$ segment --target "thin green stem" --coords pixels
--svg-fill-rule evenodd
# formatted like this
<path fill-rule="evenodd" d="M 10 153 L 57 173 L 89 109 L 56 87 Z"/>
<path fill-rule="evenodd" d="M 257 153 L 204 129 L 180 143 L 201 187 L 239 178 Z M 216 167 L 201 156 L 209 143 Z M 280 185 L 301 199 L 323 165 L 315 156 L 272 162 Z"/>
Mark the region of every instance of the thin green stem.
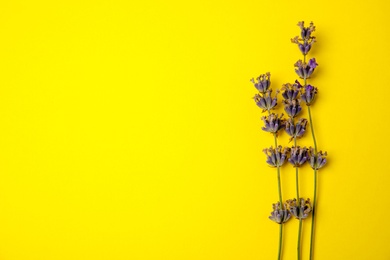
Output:
<path fill-rule="evenodd" d="M 313 258 L 314 236 L 315 218 L 316 206 L 317 188 L 317 170 L 314 170 L 314 196 L 312 206 L 312 216 L 311 231 L 310 250 L 310 260 L 314 259 Z"/>
<path fill-rule="evenodd" d="M 282 255 L 282 245 L 283 229 L 283 224 L 279 224 L 279 243 L 278 256 L 278 260 L 281 260 L 282 258 L 281 259 Z"/>
<path fill-rule="evenodd" d="M 302 219 L 299 219 L 299 223 L 298 238 L 297 253 L 297 259 L 300 260 L 301 258 L 301 237 L 302 223 Z"/>
<path fill-rule="evenodd" d="M 310 124 L 311 132 L 313 140 L 315 153 L 317 153 L 317 145 L 315 136 L 313 123 L 312 119 L 310 106 L 308 106 L 308 111 Z"/>
<path fill-rule="evenodd" d="M 279 239 L 278 256 L 278 260 L 281 260 L 282 254 L 282 249 L 283 231 L 283 224 L 280 224 L 279 233 Z M 280 172 L 280 168 L 278 165 L 277 170 L 277 176 L 278 186 L 279 200 L 281 209 L 283 209 L 283 204 L 281 190 Z M 273 135 L 274 136 L 275 150 L 277 147 L 277 135 L 275 132 Z M 270 110 L 268 110 L 268 114 L 270 115 L 271 114 Z"/>

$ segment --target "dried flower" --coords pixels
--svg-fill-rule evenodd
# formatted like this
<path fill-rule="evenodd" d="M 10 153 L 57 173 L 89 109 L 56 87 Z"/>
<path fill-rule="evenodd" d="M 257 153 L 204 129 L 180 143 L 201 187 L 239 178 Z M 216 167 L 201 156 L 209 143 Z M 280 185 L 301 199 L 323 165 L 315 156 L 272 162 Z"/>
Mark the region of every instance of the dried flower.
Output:
<path fill-rule="evenodd" d="M 307 150 L 309 150 L 305 147 L 302 148 L 299 146 L 295 147 L 292 147 L 288 161 L 295 167 L 299 167 L 303 165 L 308 159 L 308 154 Z"/>
<path fill-rule="evenodd" d="M 299 23 L 298 21 L 298 26 L 300 27 L 301 31 L 301 35 L 302 39 L 309 39 L 311 37 L 311 33 L 315 31 L 315 27 L 313 22 L 311 22 L 309 27 L 304 27 L 304 21 L 300 21 Z"/>
<path fill-rule="evenodd" d="M 302 60 L 298 60 L 294 65 L 294 67 L 296 67 L 295 71 L 300 78 L 305 79 L 310 78 L 315 69 L 318 65 L 316 62 L 315 58 L 311 58 L 308 63 L 303 62 Z"/>
<path fill-rule="evenodd" d="M 298 94 L 300 93 L 300 90 L 302 87 L 303 86 L 296 82 L 293 84 L 287 83 L 283 85 L 282 89 L 280 90 L 284 91 L 282 93 L 283 98 L 286 100 L 293 100 L 298 98 Z"/>
<path fill-rule="evenodd" d="M 294 138 L 298 138 L 302 137 L 306 130 L 307 122 L 308 122 L 307 120 L 303 118 L 299 119 L 295 125 L 294 126 L 294 122 L 291 118 L 287 120 L 286 123 L 285 129 L 288 135 L 291 136 L 290 140 L 291 142 Z"/>
<path fill-rule="evenodd" d="M 279 130 L 284 128 L 285 126 L 285 121 L 286 120 L 282 119 L 283 115 L 282 113 L 280 117 L 276 114 L 273 113 L 268 116 L 264 116 L 261 118 L 264 122 L 265 126 L 261 129 L 267 132 L 273 133 L 277 133 Z"/>
<path fill-rule="evenodd" d="M 294 118 L 295 117 L 302 111 L 302 106 L 301 108 L 299 100 L 293 99 L 295 100 L 285 100 L 283 101 L 284 105 L 284 108 L 287 114 L 290 118 Z"/>
<path fill-rule="evenodd" d="M 287 206 L 285 203 L 284 208 L 286 209 L 284 209 L 280 206 L 280 202 L 278 202 L 272 205 L 273 209 L 272 213 L 271 211 L 271 216 L 269 216 L 269 219 L 279 224 L 281 224 L 286 222 L 290 219 L 291 215 L 289 211 L 287 210 Z"/>
<path fill-rule="evenodd" d="M 285 162 L 287 157 L 287 153 L 289 152 L 290 148 L 279 146 L 276 148 L 275 149 L 271 146 L 271 147 L 262 151 L 266 154 L 267 158 L 266 162 L 271 166 L 274 167 L 278 167 L 282 166 Z"/>
<path fill-rule="evenodd" d="M 305 102 L 307 106 L 310 106 L 313 102 L 316 95 L 318 91 L 315 87 L 309 84 L 305 87 L 305 89 L 304 93 L 301 94 L 301 100 Z"/>
<path fill-rule="evenodd" d="M 270 74 L 268 71 L 266 74 L 262 74 L 258 77 L 256 78 L 256 82 L 252 77 L 251 81 L 254 85 L 255 87 L 260 93 L 265 94 L 269 88 L 271 83 L 270 80 Z"/>
<path fill-rule="evenodd" d="M 296 218 L 299 219 L 303 219 L 307 218 L 309 214 L 312 210 L 312 206 L 310 200 L 311 199 L 306 199 L 300 198 L 300 202 L 298 205 L 296 199 L 285 201 L 287 202 L 290 213 Z"/>
<path fill-rule="evenodd" d="M 316 31 L 315 30 L 315 27 L 313 23 L 311 22 L 309 27 L 304 27 L 304 22 L 302 21 L 303 22 L 299 22 L 298 25 L 301 29 L 301 35 L 302 39 L 297 36 L 292 39 L 291 38 L 291 42 L 297 44 L 299 48 L 303 55 L 306 55 L 310 50 L 312 45 L 315 41 L 315 37 L 311 36 L 312 32 Z"/>
<path fill-rule="evenodd" d="M 277 104 L 277 97 L 275 96 L 273 99 L 271 95 L 272 91 L 270 88 L 264 95 L 256 94 L 253 98 L 258 106 L 264 110 L 261 112 L 269 111 L 274 108 Z"/>
<path fill-rule="evenodd" d="M 312 169 L 317 170 L 321 168 L 325 165 L 327 161 L 325 157 L 327 156 L 327 152 L 324 152 L 320 151 L 316 153 L 312 147 L 310 147 L 309 150 L 308 154 L 309 158 L 309 162 Z"/>

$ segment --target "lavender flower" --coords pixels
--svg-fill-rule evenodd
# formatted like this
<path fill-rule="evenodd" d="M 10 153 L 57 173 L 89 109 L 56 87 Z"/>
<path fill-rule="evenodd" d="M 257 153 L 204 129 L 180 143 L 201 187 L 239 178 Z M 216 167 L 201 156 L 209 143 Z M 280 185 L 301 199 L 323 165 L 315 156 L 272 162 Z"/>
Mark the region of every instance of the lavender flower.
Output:
<path fill-rule="evenodd" d="M 305 87 L 305 90 L 303 94 L 301 96 L 301 100 L 305 102 L 307 106 L 310 106 L 313 102 L 316 95 L 318 91 L 315 87 L 309 84 Z"/>
<path fill-rule="evenodd" d="M 282 90 L 282 95 L 285 100 L 293 100 L 298 98 L 298 94 L 300 93 L 300 89 L 302 88 L 302 85 L 298 84 L 297 81 L 293 84 L 288 83 L 283 85 Z"/>
<path fill-rule="evenodd" d="M 290 213 L 297 219 L 303 219 L 307 218 L 309 214 L 312 210 L 312 206 L 310 200 L 311 199 L 306 199 L 300 198 L 300 204 L 299 202 L 298 204 L 296 199 L 286 201 L 288 205 Z"/>
<path fill-rule="evenodd" d="M 298 121 L 294 126 L 294 122 L 291 118 L 286 121 L 285 129 L 288 135 L 291 136 L 291 137 L 289 141 L 291 142 L 294 138 L 298 138 L 302 137 L 306 130 L 307 122 L 307 120 L 302 118 L 298 120 Z"/>
<path fill-rule="evenodd" d="M 302 106 L 301 108 L 299 100 L 293 99 L 295 100 L 285 100 L 283 101 L 284 105 L 284 108 L 287 114 L 290 118 L 294 118 L 295 117 L 302 111 Z"/>
<path fill-rule="evenodd" d="M 304 23 L 305 22 L 302 21 L 298 22 L 298 24 L 299 28 L 300 26 L 301 31 L 301 35 L 302 39 L 307 40 L 311 37 L 311 33 L 315 31 L 315 27 L 313 22 L 311 22 L 309 27 L 304 27 Z"/>
<path fill-rule="evenodd" d="M 265 116 L 261 118 L 263 120 L 265 125 L 262 129 L 263 130 L 267 132 L 273 133 L 277 133 L 279 130 L 284 128 L 285 126 L 285 121 L 283 118 L 282 120 L 283 114 L 279 117 L 278 114 L 275 114 L 273 113 L 268 116 Z"/>
<path fill-rule="evenodd" d="M 311 47 L 315 41 L 315 37 L 311 36 L 312 32 L 316 31 L 315 30 L 315 27 L 312 21 L 309 27 L 304 27 L 304 22 L 302 21 L 303 22 L 299 22 L 298 25 L 301 29 L 301 35 L 302 39 L 297 36 L 292 39 L 291 38 L 291 42 L 297 44 L 299 48 L 303 55 L 305 55 L 310 51 Z"/>
<path fill-rule="evenodd" d="M 296 67 L 295 71 L 300 78 L 305 79 L 310 78 L 315 69 L 318 65 L 316 62 L 315 58 L 311 58 L 308 63 L 303 62 L 302 60 L 298 60 L 294 65 Z"/>
<path fill-rule="evenodd" d="M 287 210 L 287 206 L 285 203 L 284 208 L 286 209 L 284 209 L 280 206 L 280 202 L 278 202 L 272 205 L 273 209 L 272 213 L 271 211 L 271 216 L 269 216 L 269 220 L 270 219 L 278 224 L 281 224 L 286 222 L 290 219 L 291 215 L 289 211 Z"/>
<path fill-rule="evenodd" d="M 268 71 L 266 74 L 262 74 L 258 77 L 256 78 L 256 82 L 252 77 L 251 81 L 254 85 L 255 87 L 260 93 L 265 94 L 269 88 L 271 83 L 270 80 L 270 74 Z"/>
<path fill-rule="evenodd" d="M 309 155 L 309 162 L 312 169 L 317 170 L 323 167 L 326 163 L 327 162 L 325 157 L 327 156 L 327 152 L 324 152 L 320 151 L 316 153 L 315 153 L 314 149 L 310 147 L 309 150 L 308 157 Z"/>
<path fill-rule="evenodd" d="M 271 97 L 272 90 L 270 88 L 265 94 L 261 95 L 260 94 L 256 94 L 253 98 L 258 106 L 264 110 L 261 112 L 269 111 L 274 108 L 277 104 L 277 99 L 276 95 L 274 98 Z"/>
<path fill-rule="evenodd" d="M 307 150 L 309 150 L 305 147 L 302 148 L 298 146 L 297 147 L 293 147 L 291 148 L 290 157 L 288 160 L 294 167 L 299 167 L 303 165 L 308 159 L 308 154 Z"/>
<path fill-rule="evenodd" d="M 278 167 L 282 166 L 285 162 L 287 158 L 287 153 L 288 153 L 290 149 L 286 147 L 284 148 L 281 147 L 283 146 L 279 146 L 275 149 L 272 148 L 274 147 L 267 148 L 269 149 L 265 149 L 262 151 L 266 154 L 267 158 L 266 162 L 271 166 L 274 167 Z"/>

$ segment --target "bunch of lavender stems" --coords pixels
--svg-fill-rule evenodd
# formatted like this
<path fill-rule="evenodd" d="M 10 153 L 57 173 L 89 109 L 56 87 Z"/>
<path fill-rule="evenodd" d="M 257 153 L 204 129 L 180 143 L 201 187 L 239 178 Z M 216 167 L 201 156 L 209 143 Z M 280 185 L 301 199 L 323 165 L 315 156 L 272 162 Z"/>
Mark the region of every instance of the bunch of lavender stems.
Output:
<path fill-rule="evenodd" d="M 303 61 L 299 60 L 294 64 L 296 73 L 304 81 L 303 85 L 297 80 L 292 84 L 284 84 L 282 90 L 284 109 L 289 117 L 287 120 L 283 118 L 283 114 L 279 115 L 271 112 L 277 106 L 277 91 L 275 96 L 272 96 L 272 89 L 270 89 L 270 73 L 263 74 L 256 78 L 251 80 L 258 92 L 254 97 L 257 106 L 261 108 L 263 112 L 268 112 L 268 116 L 262 116 L 265 126 L 261 129 L 272 134 L 274 138 L 275 148 L 271 147 L 263 150 L 267 157 L 266 163 L 270 166 L 276 168 L 278 188 L 279 201 L 273 204 L 273 210 L 269 218 L 273 221 L 279 224 L 279 237 L 278 260 L 282 258 L 283 225 L 293 216 L 299 220 L 297 251 L 297 259 L 301 260 L 301 242 L 302 220 L 308 217 L 310 212 L 313 212 L 311 229 L 310 250 L 310 259 L 313 259 L 315 212 L 315 207 L 317 195 L 317 171 L 325 165 L 327 152 L 317 151 L 317 147 L 310 107 L 313 102 L 318 91 L 317 88 L 307 84 L 307 80 L 312 74 L 318 65 L 313 57 L 307 64 L 306 57 L 312 46 L 315 41 L 315 37 L 311 34 L 316 30 L 312 22 L 309 27 L 304 27 L 304 22 L 299 22 L 298 25 L 301 30 L 301 37 L 297 36 L 290 41 L 297 44 L 303 55 Z M 281 187 L 280 168 L 287 160 L 295 167 L 296 199 L 288 200 L 283 204 Z M 300 198 L 299 189 L 299 169 L 307 160 L 314 171 L 314 196 L 313 205 L 309 199 Z M 302 111 L 301 102 L 305 103 L 308 109 L 311 132 L 315 149 L 297 146 L 297 139 L 301 138 L 305 132 L 308 121 L 303 118 L 295 120 L 298 114 Z M 278 145 L 277 137 L 283 128 L 290 137 L 290 142 L 294 139 L 294 146 L 291 148 Z"/>

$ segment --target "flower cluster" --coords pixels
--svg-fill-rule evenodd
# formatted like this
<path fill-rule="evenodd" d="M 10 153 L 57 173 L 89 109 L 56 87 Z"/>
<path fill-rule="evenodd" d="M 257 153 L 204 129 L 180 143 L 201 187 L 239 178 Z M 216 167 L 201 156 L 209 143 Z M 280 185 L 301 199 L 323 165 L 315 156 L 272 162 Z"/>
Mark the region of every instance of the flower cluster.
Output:
<path fill-rule="evenodd" d="M 296 147 L 292 147 L 290 156 L 288 160 L 290 164 L 291 164 L 295 167 L 299 167 L 301 166 L 307 161 L 308 157 L 308 149 L 305 147 L 302 148 L 298 146 Z"/>
<path fill-rule="evenodd" d="M 321 168 L 325 165 L 327 161 L 326 160 L 327 152 L 318 151 L 317 154 L 313 148 L 310 148 L 308 153 L 309 155 L 309 162 L 312 169 L 317 170 Z"/>
<path fill-rule="evenodd" d="M 270 80 L 270 73 L 268 72 L 264 74 L 262 74 L 256 78 L 256 82 L 252 77 L 251 81 L 254 85 L 255 87 L 260 93 L 265 94 L 269 88 L 271 83 Z"/>
<path fill-rule="evenodd" d="M 269 148 L 262 151 L 266 154 L 267 158 L 266 163 L 273 167 L 278 167 L 282 166 L 285 162 L 287 158 L 288 153 L 290 149 L 288 148 L 284 148 L 281 146 L 276 147 L 275 150 L 272 146 Z"/>
<path fill-rule="evenodd" d="M 294 121 L 292 118 L 290 118 L 286 121 L 285 126 L 285 130 L 287 134 L 291 137 L 289 141 L 291 142 L 294 138 L 301 138 L 305 132 L 306 130 L 307 123 L 308 121 L 307 120 L 303 118 L 299 119 L 295 124 Z"/>
<path fill-rule="evenodd" d="M 311 58 L 308 63 L 301 61 L 303 60 L 299 60 L 294 64 L 295 70 L 295 71 L 300 78 L 302 79 L 306 79 L 310 78 L 313 73 L 315 69 L 318 65 L 315 59 L 316 58 Z"/>
<path fill-rule="evenodd" d="M 311 48 L 314 42 L 316 41 L 314 36 L 310 35 L 315 31 L 315 27 L 313 23 L 311 22 L 309 27 L 304 27 L 304 23 L 303 21 L 298 23 L 298 25 L 301 29 L 301 38 L 298 36 L 294 37 L 291 41 L 293 43 L 297 44 L 299 49 L 303 55 L 307 55 Z"/>
<path fill-rule="evenodd" d="M 258 107 L 259 107 L 264 110 L 261 112 L 269 111 L 273 109 L 274 109 L 277 104 L 277 98 L 276 96 L 274 97 L 271 96 L 272 90 L 270 89 L 263 94 L 255 94 L 255 96 L 253 98 Z M 278 93 L 279 92 L 275 93 L 278 94 Z"/>
<path fill-rule="evenodd" d="M 270 219 L 278 224 L 281 224 L 286 222 L 290 219 L 291 215 L 289 211 L 287 209 L 287 204 L 284 205 L 284 210 L 282 206 L 281 208 L 281 203 L 279 202 L 272 204 L 273 210 L 271 213 L 271 216 L 269 216 L 269 220 Z"/>
<path fill-rule="evenodd" d="M 285 121 L 283 118 L 283 114 L 279 115 L 273 113 L 268 116 L 264 116 L 261 118 L 263 121 L 265 125 L 262 129 L 264 131 L 276 134 L 278 131 L 285 128 Z"/>
<path fill-rule="evenodd" d="M 297 203 L 297 199 L 289 200 L 287 200 L 288 210 L 289 208 L 290 213 L 297 219 L 304 219 L 308 217 L 310 212 L 312 211 L 312 206 L 310 200 L 311 199 L 306 199 L 300 198 L 299 201 L 299 203 Z"/>

